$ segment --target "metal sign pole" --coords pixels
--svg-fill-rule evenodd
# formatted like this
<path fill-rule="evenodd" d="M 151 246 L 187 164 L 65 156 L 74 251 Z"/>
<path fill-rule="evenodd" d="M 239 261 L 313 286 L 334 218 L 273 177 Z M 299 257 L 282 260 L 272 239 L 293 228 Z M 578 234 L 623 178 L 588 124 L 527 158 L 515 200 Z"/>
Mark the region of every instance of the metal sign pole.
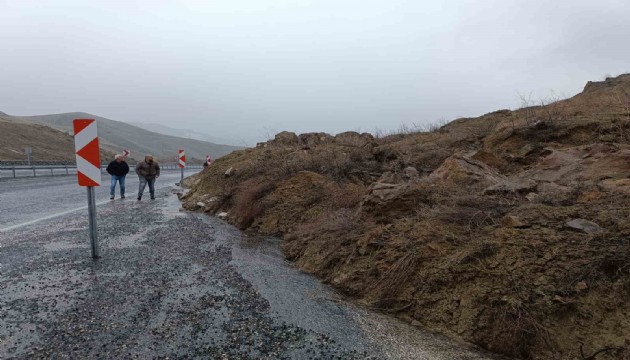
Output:
<path fill-rule="evenodd" d="M 88 202 L 89 228 L 91 244 L 91 250 L 92 258 L 96 259 L 100 258 L 100 254 L 98 244 L 96 217 L 95 191 L 93 186 L 87 186 Z"/>
<path fill-rule="evenodd" d="M 31 162 L 32 148 L 30 147 L 26 147 L 25 150 L 25 152 L 27 156 L 28 166 L 31 166 Z"/>
<path fill-rule="evenodd" d="M 181 181 L 183 181 L 184 177 L 184 169 L 182 166 L 181 171 Z"/>

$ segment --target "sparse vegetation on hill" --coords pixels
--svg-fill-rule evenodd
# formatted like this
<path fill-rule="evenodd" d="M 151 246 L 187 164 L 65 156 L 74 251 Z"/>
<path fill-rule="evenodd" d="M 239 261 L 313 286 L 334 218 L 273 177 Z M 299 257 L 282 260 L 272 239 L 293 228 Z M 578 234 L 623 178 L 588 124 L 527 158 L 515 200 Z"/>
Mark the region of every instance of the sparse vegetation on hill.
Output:
<path fill-rule="evenodd" d="M 285 132 L 255 148 L 235 151 L 187 181 L 191 189 L 184 197 L 185 207 L 214 214 L 227 211 L 227 220 L 247 231 L 282 236 L 284 254 L 300 268 L 317 276 L 369 306 L 455 338 L 462 339 L 502 354 L 525 359 L 626 359 L 630 357 L 630 119 L 630 74 L 588 83 L 582 93 L 571 98 L 512 111 L 503 109 L 477 118 L 459 119 L 432 131 L 404 133 L 376 138 L 369 134 L 345 133 L 335 136 L 319 133 L 297 135 Z"/>
<path fill-rule="evenodd" d="M 185 149 L 190 161 L 194 160 L 203 161 L 206 155 L 211 155 L 214 159 L 240 148 L 235 146 L 216 144 L 204 141 L 165 135 L 125 123 L 85 113 L 78 112 L 48 115 L 28 116 L 10 116 L 5 114 L 3 118 L 9 121 L 25 124 L 35 124 L 44 125 L 72 135 L 72 120 L 79 118 L 85 118 L 96 119 L 98 123 L 100 147 L 113 154 L 118 153 L 124 149 L 131 150 L 132 158 L 139 159 L 149 152 L 164 161 L 173 161 L 179 149 Z M 31 132 L 23 132 L 23 136 L 32 136 Z"/>
<path fill-rule="evenodd" d="M 44 125 L 32 124 L 5 120 L 4 117 L 9 118 L 9 116 L 2 113 L 0 117 L 0 160 L 14 160 L 26 161 L 27 157 L 24 149 L 30 146 L 33 150 L 33 155 L 32 159 L 35 161 L 64 161 L 71 162 L 75 161 L 75 157 L 74 140 L 72 136 Z M 106 149 L 101 149 L 101 157 L 108 160 L 115 153 Z"/>

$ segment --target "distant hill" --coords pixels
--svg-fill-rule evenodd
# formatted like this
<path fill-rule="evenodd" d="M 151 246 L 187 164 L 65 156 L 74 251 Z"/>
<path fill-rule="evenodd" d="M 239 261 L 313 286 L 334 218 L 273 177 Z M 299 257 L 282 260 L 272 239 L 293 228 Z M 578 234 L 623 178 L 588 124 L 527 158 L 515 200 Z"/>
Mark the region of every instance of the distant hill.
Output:
<path fill-rule="evenodd" d="M 161 134 L 172 136 L 182 137 L 182 138 L 199 140 L 214 143 L 238 146 L 242 145 L 242 141 L 235 139 L 231 139 L 213 136 L 206 133 L 195 130 L 189 129 L 174 128 L 160 124 L 154 123 L 147 123 L 131 122 L 130 124 L 137 127 Z"/>
<path fill-rule="evenodd" d="M 99 136 L 102 148 L 109 149 L 115 152 L 119 152 L 123 149 L 130 149 L 133 158 L 138 159 L 149 152 L 163 161 L 171 161 L 176 156 L 179 149 L 185 149 L 189 159 L 204 159 L 207 154 L 216 158 L 240 148 L 235 146 L 217 144 L 209 142 L 161 134 L 122 122 L 82 112 L 46 115 L 28 116 L 2 116 L 7 120 L 19 123 L 44 125 L 72 135 L 72 120 L 79 118 L 89 118 L 98 120 Z"/>
<path fill-rule="evenodd" d="M 72 136 L 66 133 L 44 125 L 36 124 L 14 120 L 12 117 L 0 112 L 0 161 L 6 160 L 15 161 L 26 161 L 27 157 L 25 153 L 25 148 L 28 147 L 32 148 L 32 160 L 35 161 L 75 161 L 74 140 Z M 106 159 L 111 158 L 115 151 L 106 147 L 101 147 L 101 158 Z"/>

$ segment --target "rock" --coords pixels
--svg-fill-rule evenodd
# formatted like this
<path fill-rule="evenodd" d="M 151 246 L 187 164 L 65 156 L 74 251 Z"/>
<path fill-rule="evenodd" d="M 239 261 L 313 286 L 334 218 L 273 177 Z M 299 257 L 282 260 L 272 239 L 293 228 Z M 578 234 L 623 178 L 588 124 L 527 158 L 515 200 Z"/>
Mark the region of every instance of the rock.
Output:
<path fill-rule="evenodd" d="M 379 218 L 390 218 L 407 212 L 422 206 L 430 206 L 434 205 L 432 186 L 429 184 L 411 183 L 396 184 L 376 182 L 370 186 L 367 193 L 363 198 L 359 207 L 359 212 L 369 213 Z"/>
<path fill-rule="evenodd" d="M 565 223 L 565 226 L 569 228 L 574 230 L 581 231 L 588 234 L 597 234 L 605 232 L 605 230 L 595 223 L 581 218 L 576 218 L 578 219 L 573 219 Z"/>
<path fill-rule="evenodd" d="M 581 292 L 588 289 L 588 286 L 585 281 L 581 281 L 576 284 L 574 289 L 575 289 L 576 292 Z"/>
<path fill-rule="evenodd" d="M 398 174 L 393 172 L 387 171 L 387 172 L 383 173 L 376 182 L 377 183 L 381 183 L 398 184 L 403 182 L 403 181 L 402 177 Z"/>
<path fill-rule="evenodd" d="M 201 202 L 198 202 L 196 203 L 197 207 L 202 208 L 205 206 L 205 203 Z"/>
<path fill-rule="evenodd" d="M 572 188 L 581 184 L 596 183 L 603 179 L 622 179 L 630 177 L 630 168 L 627 163 L 630 159 L 630 147 L 617 145 L 596 143 L 586 146 L 580 146 L 569 148 L 557 149 L 545 148 L 539 161 L 535 163 L 527 170 L 520 175 L 521 178 L 532 179 L 540 183 L 554 183 L 558 185 L 567 186 Z"/>
<path fill-rule="evenodd" d="M 376 183 L 372 186 L 371 195 L 376 198 L 380 199 L 382 201 L 387 201 L 396 198 L 404 187 L 404 185 L 400 184 Z"/>
<path fill-rule="evenodd" d="M 286 145 L 297 145 L 298 143 L 298 137 L 295 133 L 286 131 L 284 131 L 275 135 L 274 142 L 274 143 Z"/>
<path fill-rule="evenodd" d="M 528 201 L 533 202 L 538 202 L 541 200 L 541 196 L 536 193 L 532 192 L 529 192 L 525 197 Z"/>
<path fill-rule="evenodd" d="M 218 213 L 216 216 L 219 218 L 223 219 L 227 217 L 228 215 L 228 213 L 226 212 L 220 212 L 222 213 Z"/>
<path fill-rule="evenodd" d="M 318 133 L 305 133 L 298 136 L 299 143 L 305 147 L 310 148 L 317 145 L 324 143 L 330 143 L 335 139 L 329 134 L 320 132 Z"/>
<path fill-rule="evenodd" d="M 434 171 L 429 175 L 428 180 L 435 182 L 442 182 L 447 181 L 459 185 L 468 185 L 476 183 L 484 184 L 487 186 L 495 185 L 506 181 L 505 177 L 492 168 L 480 161 L 475 160 L 464 154 L 457 154 L 448 158 Z"/>
<path fill-rule="evenodd" d="M 497 184 L 489 187 L 484 190 L 484 194 L 488 195 L 493 194 L 498 194 L 519 193 L 519 194 L 532 192 L 532 191 L 536 190 L 537 183 L 533 180 L 529 179 L 514 179 L 512 180 L 507 180 Z"/>
<path fill-rule="evenodd" d="M 565 304 L 567 303 L 564 298 L 558 295 L 556 295 L 553 297 L 553 301 L 560 303 Z"/>
<path fill-rule="evenodd" d="M 422 327 L 422 323 L 420 323 L 420 322 L 416 320 L 412 320 L 411 323 L 412 326 L 417 327 Z"/>
<path fill-rule="evenodd" d="M 630 178 L 626 178 L 624 179 L 606 179 L 600 182 L 599 185 L 603 191 L 619 194 L 626 195 L 630 195 Z"/>
<path fill-rule="evenodd" d="M 521 157 L 525 157 L 532 154 L 539 152 L 543 149 L 541 145 L 538 144 L 528 143 L 518 150 L 518 155 Z"/>
<path fill-rule="evenodd" d="M 225 177 L 231 177 L 229 176 L 233 175 L 234 171 L 233 167 L 228 168 L 224 174 Z"/>
<path fill-rule="evenodd" d="M 522 221 L 519 217 L 511 215 L 507 215 L 502 219 L 501 224 L 501 225 L 505 227 L 520 228 L 525 228 L 530 226 L 530 225 Z"/>
<path fill-rule="evenodd" d="M 364 133 L 360 134 L 356 132 L 351 131 L 338 134 L 334 136 L 334 142 L 339 145 L 357 147 L 362 147 L 370 145 L 375 145 L 375 141 L 373 136 L 368 133 Z"/>
<path fill-rule="evenodd" d="M 419 174 L 418 170 L 415 167 L 409 166 L 403 170 L 403 177 L 407 179 L 407 180 L 411 180 L 419 178 Z"/>
<path fill-rule="evenodd" d="M 574 197 L 573 190 L 570 186 L 565 186 L 550 182 L 542 182 L 537 187 L 538 193 L 545 202 L 558 203 L 560 204 L 573 201 Z"/>
<path fill-rule="evenodd" d="M 372 148 L 371 152 L 376 160 L 380 162 L 391 161 L 395 160 L 402 156 L 402 154 L 398 153 L 396 150 L 389 148 L 385 146 L 378 146 L 373 148 Z"/>

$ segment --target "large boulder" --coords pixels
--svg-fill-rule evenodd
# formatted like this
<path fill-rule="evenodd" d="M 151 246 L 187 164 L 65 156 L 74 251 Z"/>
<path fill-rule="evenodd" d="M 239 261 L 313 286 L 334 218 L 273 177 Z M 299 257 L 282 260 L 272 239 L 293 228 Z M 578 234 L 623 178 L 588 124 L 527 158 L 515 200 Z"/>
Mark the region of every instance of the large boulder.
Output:
<path fill-rule="evenodd" d="M 278 144 L 287 145 L 297 145 L 299 141 L 298 136 L 293 132 L 284 131 L 275 135 L 274 142 L 274 143 Z"/>
<path fill-rule="evenodd" d="M 298 136 L 299 143 L 304 146 L 309 148 L 320 144 L 333 142 L 334 137 L 326 133 L 320 132 L 318 133 L 303 133 Z"/>
<path fill-rule="evenodd" d="M 429 175 L 428 180 L 435 183 L 465 185 L 479 184 L 486 187 L 506 182 L 506 178 L 497 171 L 484 163 L 480 161 L 472 159 L 469 154 L 455 154 L 444 161 L 440 167 L 439 167 Z"/>
<path fill-rule="evenodd" d="M 561 149 L 545 149 L 545 156 L 530 169 L 521 174 L 521 178 L 534 180 L 538 182 L 548 182 L 566 186 L 574 186 L 586 183 L 596 184 L 600 179 L 610 178 L 617 179 L 630 177 L 630 149 L 629 145 L 597 144 Z"/>
<path fill-rule="evenodd" d="M 605 232 L 605 230 L 595 223 L 591 221 L 579 218 L 573 219 L 565 223 L 566 227 L 573 230 L 583 232 L 589 234 L 599 234 Z"/>
<path fill-rule="evenodd" d="M 430 206 L 436 203 L 432 197 L 434 193 L 431 188 L 432 184 L 422 183 L 405 183 L 399 184 L 376 182 L 369 187 L 367 193 L 362 200 L 359 209 L 359 213 L 369 214 L 380 220 L 390 221 L 399 214 L 405 214 L 412 210 L 424 205 Z"/>
<path fill-rule="evenodd" d="M 376 143 L 374 137 L 368 133 L 364 133 L 360 134 L 356 132 L 351 131 L 345 132 L 335 135 L 334 142 L 339 145 L 346 146 L 357 147 L 374 146 Z"/>

